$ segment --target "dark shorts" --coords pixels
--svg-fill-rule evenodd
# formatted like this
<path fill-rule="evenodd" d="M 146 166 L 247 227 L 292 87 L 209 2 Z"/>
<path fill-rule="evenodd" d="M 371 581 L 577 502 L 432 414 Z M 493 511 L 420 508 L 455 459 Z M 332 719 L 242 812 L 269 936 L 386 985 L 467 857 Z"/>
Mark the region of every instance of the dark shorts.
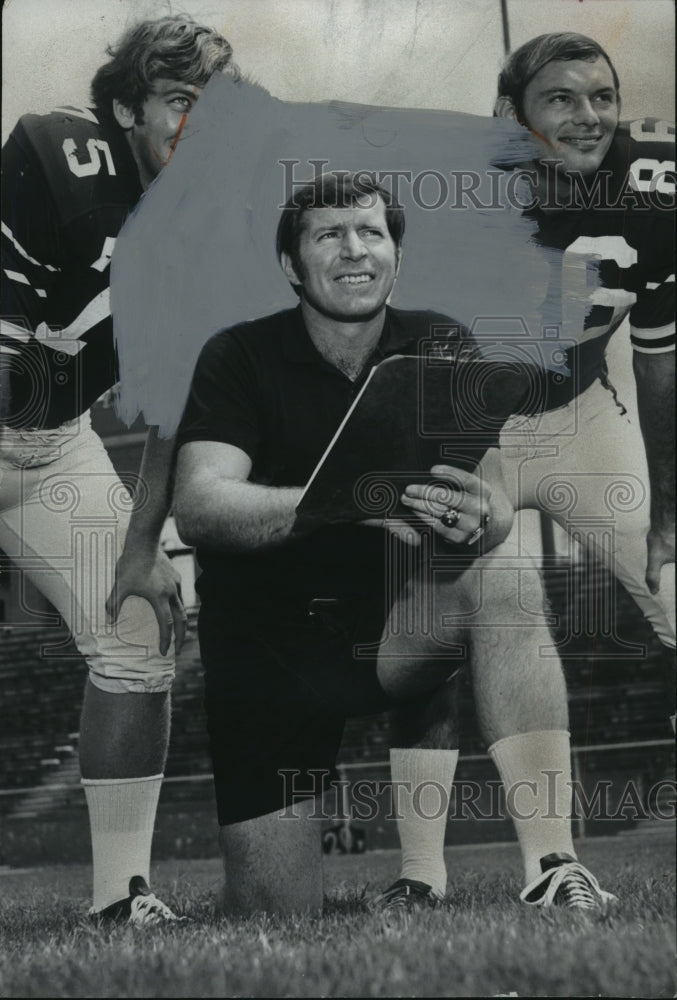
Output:
<path fill-rule="evenodd" d="M 335 773 L 335 763 L 347 716 L 372 715 L 392 707 L 376 677 L 376 653 L 384 622 L 383 608 L 358 599 L 335 603 L 305 602 L 281 615 L 262 612 L 259 620 L 244 616 L 239 619 L 216 601 L 203 602 L 199 620 L 200 649 L 205 673 L 205 702 L 220 826 L 271 813 L 295 802 L 319 795 Z"/>

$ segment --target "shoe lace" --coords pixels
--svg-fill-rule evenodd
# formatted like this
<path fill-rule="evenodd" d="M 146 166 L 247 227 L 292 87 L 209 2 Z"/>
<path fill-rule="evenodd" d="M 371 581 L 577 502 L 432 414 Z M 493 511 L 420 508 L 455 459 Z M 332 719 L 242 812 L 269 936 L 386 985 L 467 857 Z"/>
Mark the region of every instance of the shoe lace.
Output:
<path fill-rule="evenodd" d="M 596 878 L 583 866 L 576 862 L 572 862 L 561 865 L 552 870 L 552 876 L 547 884 L 540 905 L 561 905 L 571 908 L 596 909 L 612 896 L 602 891 Z"/>
<path fill-rule="evenodd" d="M 560 905 L 570 908 L 587 909 L 598 909 L 618 898 L 614 895 L 601 889 L 594 875 L 578 862 L 570 861 L 549 869 L 534 880 L 520 894 L 520 899 L 528 904 L 544 907 Z"/>
<path fill-rule="evenodd" d="M 563 905 L 570 908 L 579 908 L 596 909 L 601 901 L 601 892 L 595 878 L 584 869 L 579 871 L 572 866 L 571 870 L 562 872 L 554 893 L 554 902 L 558 905 Z M 553 884 L 557 879 L 557 871 L 553 879 Z M 596 894 L 592 893 L 595 888 Z M 569 867 L 565 865 L 561 868 Z"/>

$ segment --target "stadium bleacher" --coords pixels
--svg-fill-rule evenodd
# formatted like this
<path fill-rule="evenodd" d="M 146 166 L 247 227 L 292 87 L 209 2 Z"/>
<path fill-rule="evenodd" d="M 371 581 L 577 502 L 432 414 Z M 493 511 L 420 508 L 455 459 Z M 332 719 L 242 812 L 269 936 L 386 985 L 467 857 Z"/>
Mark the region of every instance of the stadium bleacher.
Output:
<path fill-rule="evenodd" d="M 0 796 L 0 813 L 8 817 L 21 812 L 22 791 L 61 781 L 59 763 L 71 761 L 76 743 L 81 699 L 86 669 L 63 628 L 0 628 L 0 685 L 3 693 L 0 709 Z M 576 635 L 567 606 L 567 575 L 555 571 L 549 577 L 549 598 L 559 621 L 554 640 L 561 641 L 570 696 L 572 745 L 594 749 L 598 745 L 643 743 L 665 739 L 669 734 L 661 675 L 660 648 L 635 606 L 619 586 L 614 589 L 620 633 L 614 636 Z M 190 787 L 179 779 L 210 774 L 202 699 L 202 679 L 194 617 L 179 661 L 173 699 L 172 739 L 166 773 L 171 780 L 162 796 L 179 801 L 205 795 L 209 782 L 194 781 Z M 365 766 L 388 760 L 389 724 L 385 715 L 350 720 L 346 726 L 340 760 L 344 764 Z M 636 765 L 647 776 L 665 774 L 665 750 L 638 753 L 626 748 L 613 766 L 608 755 L 589 752 L 585 759 L 586 772 Z M 469 677 L 461 677 L 462 754 L 482 755 L 486 751 L 476 727 Z M 578 581 L 579 589 L 598 594 L 615 586 L 600 569 L 590 578 Z M 617 655 L 626 643 L 642 649 L 641 656 Z M 77 774 L 68 767 L 68 781 L 77 782 Z"/>

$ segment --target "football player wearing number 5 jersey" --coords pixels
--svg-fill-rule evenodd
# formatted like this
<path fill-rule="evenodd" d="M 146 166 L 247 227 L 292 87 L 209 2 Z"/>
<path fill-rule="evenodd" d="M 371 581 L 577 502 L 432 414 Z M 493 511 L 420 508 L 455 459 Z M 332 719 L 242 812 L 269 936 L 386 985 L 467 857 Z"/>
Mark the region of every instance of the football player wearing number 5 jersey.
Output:
<path fill-rule="evenodd" d="M 537 36 L 510 55 L 499 77 L 495 115 L 512 118 L 531 131 L 542 155 L 527 165 L 532 202 L 521 206 L 535 223 L 535 240 L 548 250 L 552 278 L 546 299 L 559 301 L 562 314 L 547 317 L 576 342 L 565 357 L 569 376 L 549 375 L 545 404 L 536 414 L 511 418 L 501 434 L 501 467 L 514 508 L 537 508 L 553 516 L 570 534 L 596 552 L 628 590 L 662 642 L 669 677 L 674 667 L 674 578 L 660 570 L 674 561 L 675 528 L 674 411 L 675 276 L 674 257 L 674 127 L 652 118 L 621 124 L 620 81 L 608 55 L 595 40 L 571 32 Z M 445 816 L 437 833 L 433 825 L 409 816 L 399 823 L 403 854 L 402 878 L 382 896 L 385 906 L 410 905 L 432 888 L 442 895 L 446 882 L 442 852 Z M 547 801 L 546 765 L 563 775 L 570 774 L 568 732 L 544 729 L 495 741 L 489 751 L 504 778 L 530 783 L 537 800 Z M 524 901 L 542 905 L 560 901 L 553 889 L 558 872 L 575 863 L 572 844 L 547 858 L 548 807 L 526 819 L 514 816 L 525 867 Z M 633 426 L 607 375 L 605 346 L 625 318 L 629 318 L 640 427 Z M 418 759 L 400 749 L 391 758 L 393 780 L 440 780 L 431 757 Z M 577 330 L 571 326 L 582 288 L 569 285 L 574 280 L 589 290 L 589 307 Z M 506 690 L 519 690 L 518 664 L 503 663 L 500 678 Z M 597 627 L 612 628 L 612 622 L 598 622 Z"/>
<path fill-rule="evenodd" d="M 161 441 L 145 452 L 135 512 L 129 527 L 132 502 L 90 424 L 88 409 L 117 379 L 109 294 L 109 264 L 116 238 L 127 215 L 172 154 L 185 121 L 202 88 L 215 70 L 237 75 L 229 42 L 216 32 L 183 16 L 140 22 L 126 32 L 92 80 L 93 108 L 62 107 L 50 114 L 22 116 L 3 149 L 2 226 L 2 299 L 0 465 L 0 547 L 60 611 L 89 667 L 80 730 L 80 763 L 90 815 L 94 872 L 92 916 L 148 924 L 177 918 L 148 888 L 151 838 L 169 736 L 169 692 L 174 670 L 172 632 L 178 649 L 186 627 L 177 574 L 157 545 L 168 504 Z M 126 533 L 129 543 L 117 566 L 117 587 L 107 602 Z"/>

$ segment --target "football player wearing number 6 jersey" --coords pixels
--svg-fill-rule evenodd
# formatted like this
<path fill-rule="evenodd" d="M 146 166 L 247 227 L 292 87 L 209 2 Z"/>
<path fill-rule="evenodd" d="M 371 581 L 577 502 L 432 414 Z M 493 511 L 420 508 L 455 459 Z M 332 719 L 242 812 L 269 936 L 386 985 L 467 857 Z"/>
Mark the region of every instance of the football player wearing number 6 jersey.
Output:
<path fill-rule="evenodd" d="M 572 375 L 560 386 L 551 383 L 546 413 L 538 415 L 537 438 L 539 445 L 557 444 L 557 460 L 503 450 L 505 471 L 512 481 L 515 507 L 540 507 L 569 529 L 582 526 L 600 552 L 606 551 L 612 569 L 636 601 L 664 645 L 674 648 L 674 591 L 668 596 L 668 573 L 661 588 L 661 567 L 674 561 L 674 381 L 675 309 L 674 218 L 675 189 L 674 126 L 649 118 L 622 124 L 618 75 L 605 52 L 592 40 L 576 34 L 551 34 L 532 39 L 513 54 L 500 75 L 496 114 L 514 118 L 530 129 L 542 149 L 532 206 L 526 213 L 537 223 L 536 241 L 562 252 L 562 263 L 580 261 L 580 268 L 566 268 L 567 280 L 589 281 L 589 271 L 597 270 L 599 285 L 591 291 L 587 316 L 565 361 Z M 615 400 L 605 361 L 605 347 L 624 319 L 629 318 L 640 427 L 634 429 Z M 553 475 L 576 484 L 575 509 L 555 510 L 551 499 Z M 562 288 L 562 325 L 568 317 L 567 283 Z M 613 482 L 624 499 L 608 495 Z M 513 443 L 506 428 L 505 444 Z"/>
<path fill-rule="evenodd" d="M 117 379 L 109 294 L 109 261 L 120 228 L 139 198 L 173 153 L 187 115 L 215 70 L 237 75 L 229 42 L 215 31 L 182 16 L 139 22 L 125 33 L 92 80 L 93 108 L 62 107 L 50 114 L 22 116 L 3 149 L 2 228 L 2 298 L 0 466 L 0 547 L 60 611 L 89 667 L 80 730 L 80 763 L 90 815 L 93 852 L 93 916 L 147 924 L 177 918 L 148 888 L 151 839 L 169 735 L 169 692 L 174 670 L 173 634 L 178 649 L 186 627 L 177 574 L 157 545 L 168 504 L 163 447 L 153 436 L 142 465 L 138 507 L 130 520 L 132 502 L 90 424 L 88 409 Z M 118 559 L 115 591 L 109 596 Z"/>
<path fill-rule="evenodd" d="M 596 41 L 575 33 L 556 33 L 536 37 L 510 55 L 499 77 L 495 115 L 514 119 L 530 131 L 542 151 L 537 161 L 527 164 L 532 203 L 521 206 L 535 224 L 534 239 L 550 252 L 551 280 L 546 298 L 561 302 L 561 316 L 549 316 L 577 340 L 564 359 L 570 376 L 550 375 L 545 406 L 536 414 L 512 418 L 501 433 L 501 468 L 514 509 L 537 508 L 549 514 L 575 537 L 596 552 L 628 590 L 662 642 L 669 676 L 674 668 L 674 579 L 660 569 L 674 561 L 675 528 L 674 411 L 675 276 L 674 257 L 674 127 L 652 118 L 621 124 L 620 82 L 610 58 Z M 446 882 L 442 852 L 444 828 L 436 834 L 432 825 L 409 816 L 399 824 L 403 851 L 402 877 L 382 898 L 385 906 L 411 905 L 432 886 L 441 895 Z M 542 761 L 561 774 L 569 773 L 568 733 L 544 730 L 498 740 L 489 749 L 503 776 L 545 791 L 547 783 Z M 524 900 L 547 906 L 554 869 L 543 857 L 547 839 L 547 816 L 535 810 L 532 819 L 515 818 L 525 869 Z M 604 349 L 625 318 L 629 318 L 640 427 L 633 426 L 608 377 Z M 418 783 L 441 778 L 430 757 L 425 762 L 400 749 L 391 759 L 393 781 L 405 780 L 415 771 Z M 589 289 L 589 308 L 578 329 L 571 330 L 572 308 L 582 289 L 567 286 L 574 279 Z M 503 663 L 501 677 L 506 690 L 519 690 L 518 664 Z"/>

